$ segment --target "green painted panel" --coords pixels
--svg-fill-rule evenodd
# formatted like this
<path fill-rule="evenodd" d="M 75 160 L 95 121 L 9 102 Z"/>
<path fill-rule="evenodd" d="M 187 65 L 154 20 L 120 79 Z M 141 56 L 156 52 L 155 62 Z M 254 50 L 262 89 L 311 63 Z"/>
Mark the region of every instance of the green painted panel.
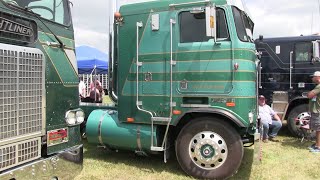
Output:
<path fill-rule="evenodd" d="M 203 72 L 203 73 L 215 71 L 218 72 L 230 72 L 230 69 L 233 69 L 232 61 L 230 60 L 195 60 L 193 61 L 185 61 L 181 62 L 178 61 L 173 67 L 173 72 L 177 73 L 198 72 Z M 147 62 L 146 64 L 144 61 L 142 67 L 139 68 L 139 72 L 140 72 L 165 73 L 163 72 L 169 73 L 170 71 L 170 61 L 158 61 L 154 62 Z M 252 71 L 255 67 L 256 66 L 254 62 L 246 60 L 241 60 L 235 59 L 235 61 L 234 62 L 239 64 L 239 71 Z M 130 73 L 134 73 L 136 72 L 136 68 L 135 63 L 131 66 Z"/>
<path fill-rule="evenodd" d="M 139 14 L 143 13 L 147 13 L 153 11 L 165 11 L 170 9 L 169 6 L 171 4 L 177 4 L 191 2 L 199 1 L 199 5 L 203 5 L 204 0 L 157 0 L 155 1 L 154 1 L 139 3 L 121 6 L 120 11 L 122 15 L 126 15 L 135 14 L 139 13 Z M 222 5 L 226 4 L 226 0 L 210 0 L 217 5 Z M 183 8 L 186 6 L 181 6 L 176 7 L 176 9 Z"/>
<path fill-rule="evenodd" d="M 54 42 L 58 43 L 57 39 L 54 36 L 54 35 L 48 33 L 40 32 L 38 34 L 38 38 L 41 43 Z M 61 40 L 66 47 L 74 49 L 75 46 L 74 41 L 75 40 L 71 39 L 59 36 L 58 38 Z"/>
<path fill-rule="evenodd" d="M 231 49 L 227 49 L 212 50 L 212 46 L 208 46 L 211 48 L 208 50 L 202 50 L 201 46 L 201 51 L 197 50 L 191 51 L 182 50 L 175 52 L 173 52 L 174 58 L 174 60 L 179 61 L 184 61 L 205 60 L 231 60 L 232 56 L 231 51 Z M 170 57 L 170 52 L 160 52 L 161 49 L 158 49 L 159 52 L 147 54 L 144 54 L 140 53 L 139 58 L 139 60 L 145 62 L 162 61 L 167 58 Z M 234 55 L 234 59 L 245 60 L 253 61 L 253 60 L 257 58 L 253 50 L 247 49 L 233 49 Z"/>
<path fill-rule="evenodd" d="M 66 56 L 59 48 L 48 47 L 43 44 L 47 41 L 52 42 L 57 42 L 56 38 L 51 33 L 55 33 L 68 48 L 74 49 L 74 34 L 72 25 L 68 27 L 60 25 L 44 19 L 40 21 L 38 17 L 27 12 L 28 11 L 19 10 L 10 6 L 6 6 L 2 1 L 0 5 L 1 12 L 10 14 L 13 16 L 18 16 L 17 21 L 21 18 L 25 18 L 36 22 L 38 30 L 38 37 L 36 42 L 28 44 L 10 40 L 10 38 L 6 38 L 1 39 L 1 43 L 5 44 L 16 45 L 33 48 L 36 48 L 42 51 L 44 55 L 45 65 L 44 69 L 45 71 L 45 85 L 44 89 L 45 93 L 43 97 L 43 103 L 45 107 L 45 111 L 43 115 L 43 119 L 46 123 L 44 127 L 46 131 L 63 128 L 67 127 L 65 120 L 65 113 L 69 110 L 78 108 L 79 104 L 78 89 L 78 80 L 77 75 Z M 68 131 L 69 140 L 68 142 L 42 149 L 44 154 L 51 154 L 60 152 L 73 146 L 81 144 L 80 125 L 72 127 L 68 127 Z"/>
<path fill-rule="evenodd" d="M 173 73 L 173 81 L 175 82 L 179 82 L 184 80 L 191 81 L 227 81 L 231 78 L 231 74 L 228 72 L 217 71 L 215 72 L 205 72 L 207 73 L 199 72 L 195 72 L 183 73 L 177 72 Z M 240 71 L 236 71 L 234 74 L 234 80 L 237 81 L 255 81 L 256 79 L 256 73 L 254 72 L 248 72 L 244 71 L 244 72 Z M 166 73 L 152 73 L 152 81 L 160 81 L 164 82 L 166 81 L 170 81 L 170 74 Z M 127 81 L 135 81 L 136 83 L 136 73 L 132 73 L 128 75 Z M 140 81 L 144 81 L 146 75 L 144 73 L 140 73 L 139 75 L 139 79 Z"/>
<path fill-rule="evenodd" d="M 231 96 L 254 96 L 255 94 L 256 85 L 255 81 L 245 81 L 241 82 L 235 81 L 233 84 L 233 89 L 228 89 L 230 87 L 231 82 L 225 81 L 226 82 L 212 81 L 199 81 L 197 82 L 193 81 L 188 83 L 188 89 L 180 89 L 180 83 L 176 82 L 173 83 L 173 96 L 181 96 L 181 94 L 200 95 L 200 94 L 213 95 L 222 92 Z M 150 95 L 155 95 L 170 96 L 170 82 L 139 82 L 139 96 Z M 135 96 L 136 88 L 136 82 L 132 81 L 127 81 L 123 90 L 122 93 L 123 96 Z"/>
<path fill-rule="evenodd" d="M 170 25 L 170 19 L 174 19 L 176 16 L 176 11 L 171 11 L 167 12 L 164 12 L 156 13 L 160 15 L 160 30 L 154 32 L 151 28 L 151 18 L 150 16 L 155 13 L 150 13 L 147 23 L 147 24 L 143 25 L 145 26 L 143 35 L 140 42 L 139 50 L 139 54 L 142 53 L 142 54 L 155 53 L 170 52 L 170 47 L 171 49 L 170 42 L 170 28 L 169 23 Z M 167 58 L 171 57 L 169 55 L 171 54 L 167 54 Z"/>
<path fill-rule="evenodd" d="M 157 128 L 155 125 L 153 135 L 151 132 L 151 126 L 145 124 L 127 123 L 123 123 L 119 122 L 118 117 L 118 113 L 115 111 L 109 115 L 107 110 L 94 110 L 90 115 L 87 122 L 86 131 L 89 143 L 100 144 L 100 139 L 106 146 L 110 147 L 118 149 L 118 148 L 130 150 L 139 150 L 139 145 L 137 144 L 137 140 L 140 140 L 141 150 L 150 151 L 151 143 L 151 139 L 152 137 L 156 146 L 157 142 L 156 136 Z M 100 136 L 99 131 L 102 131 Z"/>
<path fill-rule="evenodd" d="M 119 34 L 118 45 L 119 49 L 118 60 L 118 86 L 119 122 L 125 122 L 127 117 L 134 117 L 137 123 L 151 123 L 150 114 L 137 110 L 136 103 L 137 99 L 136 92 L 136 39 L 136 22 L 143 22 L 143 27 L 139 29 L 139 62 L 143 63 L 139 70 L 139 95 L 138 99 L 143 104 L 139 107 L 151 112 L 156 116 L 161 116 L 165 117 L 169 116 L 170 104 L 170 23 L 170 18 L 176 19 L 176 23 L 173 27 L 173 60 L 177 62 L 173 67 L 173 100 L 178 105 L 173 108 L 186 111 L 191 109 L 181 107 L 183 97 L 200 97 L 209 98 L 209 108 L 218 108 L 226 110 L 240 119 L 245 125 L 249 125 L 248 120 L 248 111 L 256 112 L 256 68 L 255 63 L 256 57 L 254 44 L 239 42 L 235 29 L 231 9 L 229 6 L 222 6 L 226 11 L 230 36 L 229 41 L 221 41 L 215 44 L 212 39 L 207 42 L 180 43 L 179 22 L 177 15 L 181 9 L 177 8 L 169 10 L 168 8 L 170 3 L 183 2 L 190 2 L 180 0 L 174 1 L 164 0 L 141 4 L 123 6 L 120 10 L 124 19 L 124 23 L 119 26 Z M 150 18 L 152 14 L 160 14 L 160 29 L 156 31 L 151 30 Z M 222 99 L 231 99 L 237 104 L 236 107 L 227 107 Z M 180 82 L 183 80 L 187 80 L 188 86 L 186 89 L 180 89 Z M 147 73 L 152 73 L 152 79 L 148 82 L 145 77 Z M 239 70 L 234 70 L 233 63 L 239 63 Z M 225 4 L 225 1 L 213 1 L 220 5 Z M 174 115 L 172 124 L 177 123 Z M 190 9 L 191 5 L 182 9 Z M 214 101 L 213 98 L 219 98 Z"/>
<path fill-rule="evenodd" d="M 44 46 L 44 48 L 48 56 L 49 60 L 50 61 L 54 64 L 53 65 L 58 73 L 59 77 L 60 77 L 61 81 L 64 85 L 77 85 L 78 83 L 78 77 L 76 72 L 68 58 L 67 58 L 65 53 L 59 48 L 51 48 L 47 46 Z"/>

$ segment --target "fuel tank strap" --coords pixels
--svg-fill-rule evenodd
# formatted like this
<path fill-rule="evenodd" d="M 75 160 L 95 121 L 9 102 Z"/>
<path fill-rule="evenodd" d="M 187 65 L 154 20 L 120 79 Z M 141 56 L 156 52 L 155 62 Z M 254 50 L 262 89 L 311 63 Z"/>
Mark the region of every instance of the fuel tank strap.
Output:
<path fill-rule="evenodd" d="M 105 111 L 102 116 L 101 116 L 99 120 L 98 131 L 99 136 L 98 137 L 99 141 L 102 146 L 105 146 L 102 140 L 101 132 L 102 122 L 106 114 L 108 114 L 108 111 Z"/>

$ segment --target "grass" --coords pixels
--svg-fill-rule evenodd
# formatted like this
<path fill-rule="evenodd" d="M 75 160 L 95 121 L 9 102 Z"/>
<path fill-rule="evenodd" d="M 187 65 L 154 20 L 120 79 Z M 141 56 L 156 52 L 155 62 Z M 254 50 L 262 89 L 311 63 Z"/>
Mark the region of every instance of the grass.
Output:
<path fill-rule="evenodd" d="M 102 103 L 105 104 L 111 104 L 112 102 L 108 95 L 103 95 L 102 99 Z"/>
<path fill-rule="evenodd" d="M 258 165 L 253 163 L 253 147 L 245 148 L 244 158 L 237 174 L 230 179 L 237 180 L 244 180 L 249 179 L 256 180 L 283 179 L 281 180 L 291 179 L 303 180 L 320 179 L 320 174 L 318 173 L 320 165 L 320 153 L 318 154 L 310 153 L 307 148 L 313 142 L 309 141 L 302 142 L 301 144 L 300 139 L 294 138 L 289 136 L 286 128 L 284 127 L 281 131 L 278 137 L 281 142 L 274 143 L 276 142 L 263 143 L 262 151 L 263 150 L 262 162 Z M 170 158 L 167 163 L 163 163 L 163 155 L 154 155 L 150 157 L 140 157 L 130 152 L 118 152 L 108 151 L 90 144 L 84 141 L 84 167 L 82 173 L 76 177 L 76 180 L 112 180 L 116 179 L 127 180 L 131 179 L 140 180 L 164 180 L 183 180 L 194 179 L 182 171 L 178 163 L 174 157 Z"/>

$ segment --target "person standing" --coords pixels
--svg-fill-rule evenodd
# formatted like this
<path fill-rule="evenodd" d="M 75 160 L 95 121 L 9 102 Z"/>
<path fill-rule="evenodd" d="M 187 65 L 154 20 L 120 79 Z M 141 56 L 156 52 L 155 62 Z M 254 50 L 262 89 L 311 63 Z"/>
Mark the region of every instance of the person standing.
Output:
<path fill-rule="evenodd" d="M 320 116 L 319 118 L 320 112 L 320 71 L 316 71 L 312 76 L 312 80 L 316 85 L 316 87 L 307 94 L 307 96 L 309 99 L 309 110 L 311 114 L 310 123 L 310 129 L 316 131 L 316 143 L 310 147 L 310 151 L 313 152 L 320 152 Z"/>
<path fill-rule="evenodd" d="M 263 142 L 268 142 L 268 140 L 275 142 L 280 142 L 274 138 L 276 137 L 276 136 L 282 126 L 281 120 L 280 118 L 270 106 L 265 103 L 265 97 L 262 95 L 261 94 L 258 98 L 259 108 L 259 115 L 261 119 L 261 122 L 263 126 Z"/>
<path fill-rule="evenodd" d="M 102 88 L 98 81 L 96 81 L 96 85 L 91 89 L 89 96 L 92 101 L 93 102 L 97 103 L 101 103 L 102 101 L 103 93 Z"/>
<path fill-rule="evenodd" d="M 92 79 L 94 79 L 90 84 L 89 89 L 90 87 L 90 92 L 94 89 L 98 88 L 97 87 L 97 86 L 100 87 L 102 87 L 102 85 L 100 81 L 99 81 L 97 76 L 93 76 L 95 77 Z"/>

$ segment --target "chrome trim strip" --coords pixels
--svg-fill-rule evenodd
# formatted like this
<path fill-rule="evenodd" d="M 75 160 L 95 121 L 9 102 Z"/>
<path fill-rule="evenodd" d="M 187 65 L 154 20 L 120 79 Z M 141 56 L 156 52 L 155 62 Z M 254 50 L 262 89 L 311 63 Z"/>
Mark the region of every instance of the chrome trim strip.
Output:
<path fill-rule="evenodd" d="M 200 104 L 182 104 L 179 106 L 186 108 L 190 108 L 199 107 L 203 108 L 210 107 L 210 105 Z"/>
<path fill-rule="evenodd" d="M 151 119 L 152 121 L 163 122 L 170 122 L 172 118 L 164 117 L 152 117 Z"/>
<path fill-rule="evenodd" d="M 293 55 L 293 51 L 290 51 L 290 63 L 289 67 L 290 65 L 289 69 L 289 73 L 290 77 L 288 78 L 290 78 L 290 82 L 289 83 L 290 89 L 294 88 L 292 86 L 292 70 L 293 68 L 292 63 Z"/>
<path fill-rule="evenodd" d="M 145 112 L 151 115 L 152 118 L 153 116 L 152 112 L 146 110 L 142 108 L 140 108 L 139 93 L 139 67 L 143 66 L 142 65 L 142 62 L 139 62 L 139 29 L 143 27 L 143 23 L 141 22 L 136 22 L 136 106 L 139 111 Z M 152 126 L 153 128 L 153 125 Z"/>

